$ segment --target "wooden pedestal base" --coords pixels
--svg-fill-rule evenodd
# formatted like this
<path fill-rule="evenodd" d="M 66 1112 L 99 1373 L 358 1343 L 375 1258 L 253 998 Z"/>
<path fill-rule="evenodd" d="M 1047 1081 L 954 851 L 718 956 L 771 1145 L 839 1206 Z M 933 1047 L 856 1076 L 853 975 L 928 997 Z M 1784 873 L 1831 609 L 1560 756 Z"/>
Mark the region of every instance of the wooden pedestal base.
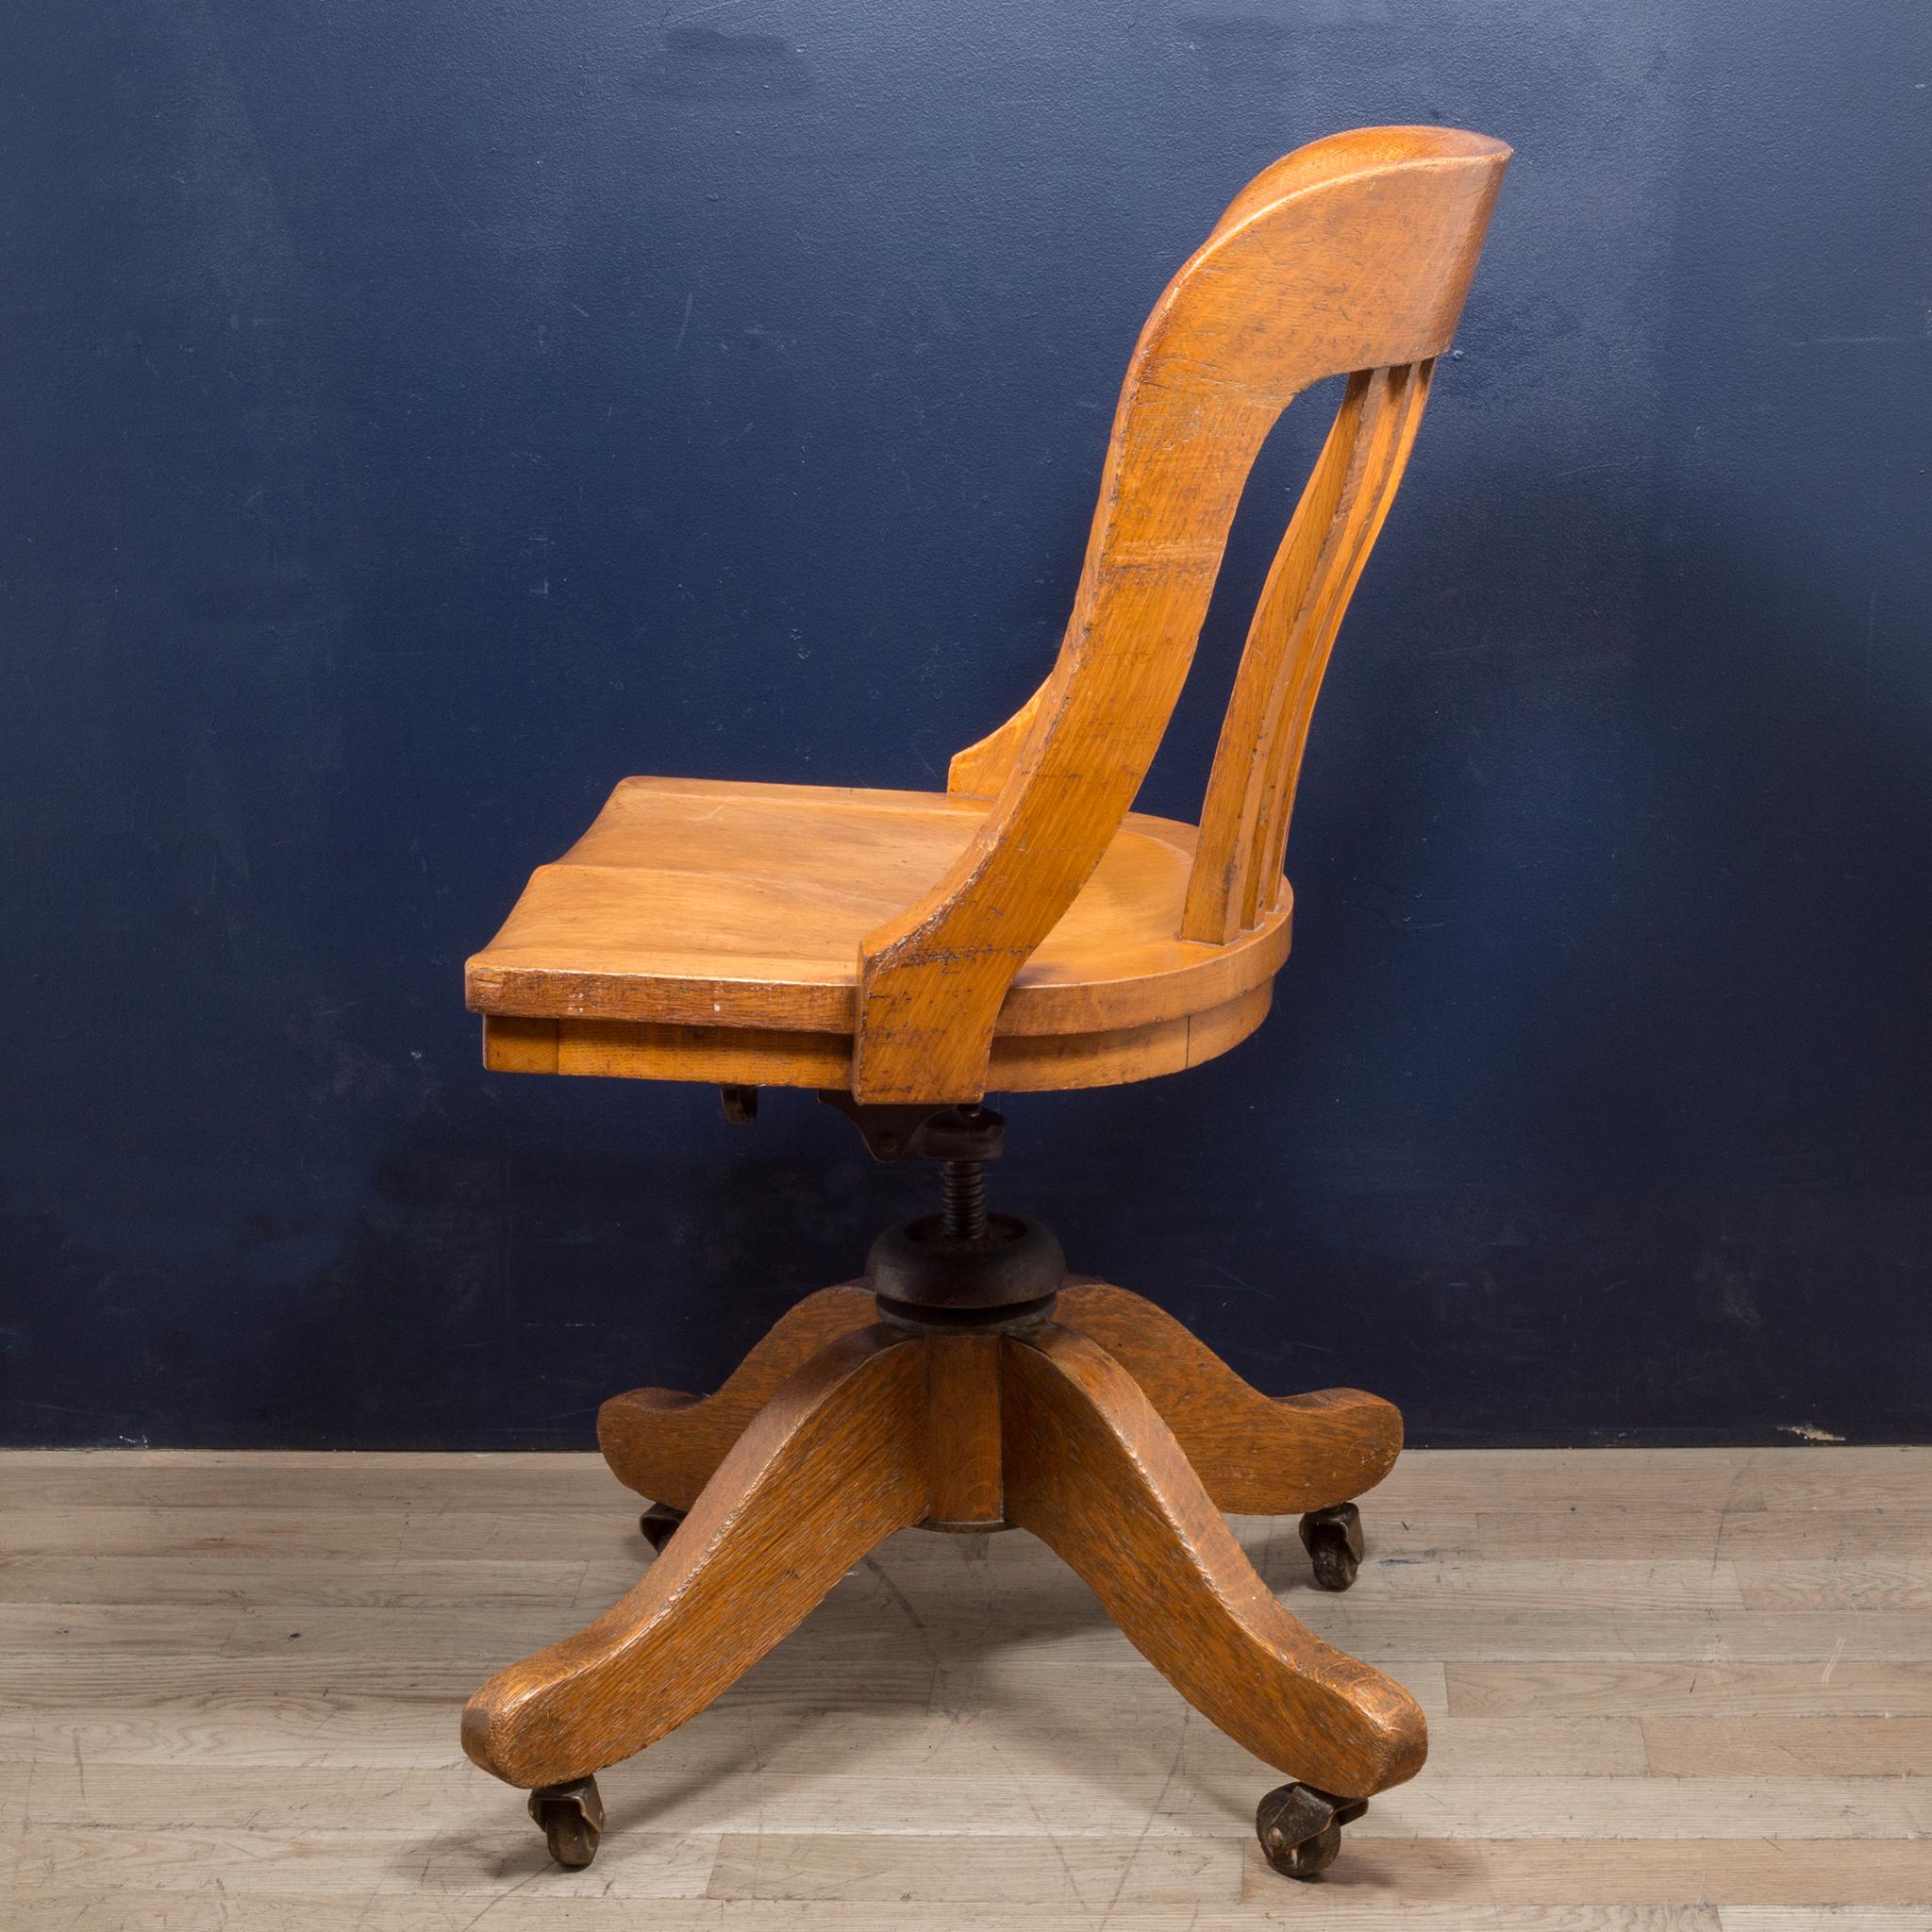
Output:
<path fill-rule="evenodd" d="M 591 1626 L 502 1672 L 477 1690 L 463 1714 L 463 1746 L 474 1762 L 519 1788 L 566 1786 L 644 1748 L 704 1708 L 780 1640 L 880 1541 L 905 1527 L 1030 1529 L 1086 1579 L 1126 1635 L 1199 1711 L 1257 1756 L 1339 1803 L 1365 1798 L 1415 1774 L 1426 1752 L 1423 1714 L 1395 1682 L 1324 1643 L 1283 1608 L 1251 1565 L 1220 1514 L 1327 1510 L 1386 1476 L 1401 1448 L 1401 1418 L 1386 1401 L 1345 1389 L 1275 1401 L 1260 1395 L 1155 1306 L 1116 1287 L 1079 1280 L 1060 1292 L 1054 1322 L 1026 1334 L 926 1335 L 882 1324 L 862 1284 L 826 1290 L 792 1308 L 711 1397 L 640 1390 L 604 1404 L 598 1436 L 609 1467 L 634 1491 L 690 1513 L 636 1587 Z"/>

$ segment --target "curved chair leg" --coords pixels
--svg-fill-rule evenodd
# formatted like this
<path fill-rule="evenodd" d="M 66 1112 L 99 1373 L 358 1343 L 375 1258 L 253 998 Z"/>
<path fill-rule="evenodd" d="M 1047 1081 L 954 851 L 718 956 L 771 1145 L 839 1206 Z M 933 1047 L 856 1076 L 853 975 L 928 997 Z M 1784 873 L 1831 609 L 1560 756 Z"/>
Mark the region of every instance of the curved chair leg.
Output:
<path fill-rule="evenodd" d="M 1051 1326 L 1036 1336 L 1006 1342 L 1002 1361 L 1007 1520 L 1040 1536 L 1089 1583 L 1123 1631 L 1190 1702 L 1222 1730 L 1265 1761 L 1339 1799 L 1364 1798 L 1414 1775 L 1426 1755 L 1426 1730 L 1421 1709 L 1395 1682 L 1322 1641 L 1289 1614 L 1268 1591 L 1192 1472 L 1177 1441 L 1125 1368 L 1087 1336 Z"/>
<path fill-rule="evenodd" d="M 837 1338 L 873 1324 L 877 1314 L 870 1289 L 849 1283 L 814 1293 L 786 1311 L 713 1395 L 703 1396 L 647 1387 L 610 1398 L 598 1410 L 598 1440 L 604 1457 L 620 1481 L 636 1492 L 678 1510 L 687 1509 L 761 1408 L 792 1374 Z"/>
<path fill-rule="evenodd" d="M 1339 1389 L 1272 1399 L 1246 1383 L 1174 1318 L 1139 1295 L 1107 1283 L 1082 1282 L 1062 1291 L 1056 1313 L 1062 1324 L 1090 1336 L 1130 1373 L 1171 1429 L 1218 1508 L 1235 1513 L 1277 1514 L 1325 1509 L 1358 1497 L 1391 1473 L 1403 1444 L 1403 1421 L 1393 1404 L 1357 1390 Z"/>
<path fill-rule="evenodd" d="M 850 1567 L 885 1537 L 924 1518 L 928 1507 L 925 1365 L 920 1341 L 871 1326 L 835 1341 L 787 1383 L 727 1455 L 664 1553 L 616 1606 L 584 1630 L 497 1674 L 475 1693 L 463 1713 L 462 1746 L 474 1762 L 512 1785 L 527 1787 L 566 1785 L 639 1751 L 695 1715 L 793 1628 Z"/>

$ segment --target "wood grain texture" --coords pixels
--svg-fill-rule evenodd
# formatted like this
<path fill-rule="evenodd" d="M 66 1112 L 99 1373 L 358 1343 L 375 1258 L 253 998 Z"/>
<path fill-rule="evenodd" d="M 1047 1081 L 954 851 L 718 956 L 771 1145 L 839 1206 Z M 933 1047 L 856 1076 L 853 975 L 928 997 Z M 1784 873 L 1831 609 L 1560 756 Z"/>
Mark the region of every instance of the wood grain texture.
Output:
<path fill-rule="evenodd" d="M 1334 136 L 1282 158 L 1248 184 L 1159 299 L 1135 347 L 1118 405 L 1074 607 L 1054 669 L 1013 719 L 953 759 L 946 794 L 645 777 L 625 779 L 572 850 L 533 875 L 500 933 L 466 968 L 468 1003 L 485 1017 L 485 1061 L 499 1071 L 848 1088 L 865 1102 L 976 1101 L 983 1093 L 1103 1086 L 1179 1071 L 1227 1050 L 1259 1024 L 1290 941 L 1291 905 L 1281 856 L 1308 719 L 1341 615 L 1398 487 L 1434 362 L 1453 334 L 1509 153 L 1498 141 L 1445 127 L 1384 127 Z M 1199 829 L 1129 810 L 1182 687 L 1253 457 L 1293 395 L 1338 374 L 1350 378 L 1335 426 L 1269 576 L 1238 675 Z"/>
<path fill-rule="evenodd" d="M 1697 1775 L 1730 1777 L 1924 1776 L 1932 1771 L 1932 1717 L 1891 1712 L 1873 1715 L 1792 1717 L 1756 1712 L 1745 1716 L 1643 1716 L 1642 1727 L 1650 1772 L 1660 1778 Z"/>
<path fill-rule="evenodd" d="M 1350 379 L 1326 443 L 1269 574 L 1251 626 L 1211 770 L 1181 931 L 1186 938 L 1228 944 L 1271 914 L 1288 889 L 1281 872 L 1291 809 L 1314 705 L 1341 619 L 1391 507 L 1415 439 L 1434 366 L 1427 362 L 1361 373 Z"/>
<path fill-rule="evenodd" d="M 1394 1466 L 1404 1440 L 1401 1416 L 1393 1405 L 1360 1391 L 1340 1389 L 1271 1399 L 1244 1381 L 1176 1320 L 1138 1294 L 1105 1283 L 1078 1283 L 1061 1292 L 1057 1313 L 1061 1325 L 1091 1337 L 1132 1375 L 1176 1440 L 1202 1486 L 1222 1511 L 1255 1514 L 1300 1512 L 1356 1499 L 1383 1480 Z"/>
<path fill-rule="evenodd" d="M 1075 903 L 1113 841 L 1162 735 L 1188 669 L 1246 475 L 1270 427 L 1294 394 L 1329 375 L 1423 363 L 1448 346 L 1509 152 L 1486 137 L 1440 128 L 1379 128 L 1320 141 L 1277 162 L 1248 185 L 1157 304 L 1131 358 L 1114 423 L 1085 564 L 1058 661 L 1021 725 L 969 751 L 960 776 L 1001 788 L 974 841 L 923 894 L 863 940 L 855 1092 L 863 1100 L 974 1099 L 981 1092 L 999 1014 L 1016 974 Z M 1324 610 L 1366 546 L 1351 538 L 1314 583 Z M 1350 501 L 1343 522 L 1379 521 Z"/>
<path fill-rule="evenodd" d="M 581 1632 L 497 1674 L 474 1694 L 462 1716 L 462 1745 L 472 1761 L 510 1783 L 531 1788 L 585 1775 L 643 1749 L 703 1708 L 801 1621 L 848 1568 L 885 1537 L 925 1515 L 928 1494 L 923 1354 L 918 1342 L 876 1326 L 839 1338 L 785 1384 L 733 1448 L 662 1555 L 619 1604 Z"/>
<path fill-rule="evenodd" d="M 594 1455 L 1 1453 L 0 1925 L 121 1932 L 452 1932 L 483 1914 L 479 1932 L 628 1932 L 637 1924 L 768 1932 L 1234 1932 L 1296 1924 L 1391 1932 L 1932 1932 L 1932 1782 L 1913 1730 L 1886 1716 L 1932 1713 L 1932 1619 L 1857 1602 L 1859 1576 L 1901 1552 L 1890 1519 L 1932 1498 L 1932 1450 L 1789 1449 L 1408 1452 L 1368 1505 L 1372 1549 L 1357 1589 L 1333 1599 L 1311 1591 L 1291 1525 L 1235 1524 L 1256 1568 L 1324 1637 L 1390 1669 L 1428 1712 L 1432 1746 L 1424 1774 L 1378 1798 L 1323 1886 L 1287 1895 L 1252 1851 L 1250 1813 L 1265 1772 L 1162 1688 L 1074 1576 L 1033 1537 L 894 1537 L 838 1584 L 807 1624 L 695 1722 L 601 1778 L 614 1824 L 590 1874 L 552 1871 L 515 1798 L 461 1758 L 449 1712 L 493 1659 L 617 1597 L 635 1574 L 633 1509 Z M 1723 1588 L 1687 1596 L 1688 1559 L 1659 1577 L 1628 1525 L 1664 1515 L 1674 1545 L 1740 1534 L 1780 1551 L 1810 1538 L 1846 1580 L 1836 1610 L 1744 1610 Z M 1438 1544 L 1467 1551 L 1450 1593 L 1391 1601 L 1397 1580 Z M 1497 1562 L 1470 1535 L 1477 1512 L 1542 1524 Z M 351 1604 L 317 1605 L 320 1578 L 360 1541 Z M 1192 1847 L 1200 1892 L 1170 1898 L 1166 1846 Z"/>
<path fill-rule="evenodd" d="M 853 1043 L 848 1034 L 485 1016 L 484 1061 L 491 1070 L 822 1089 L 850 1085 Z M 1225 1004 L 1184 1017 L 1094 1033 L 1001 1035 L 995 1039 L 987 1075 L 989 1091 L 1022 1092 L 1118 1085 L 1185 1070 L 1225 1053 L 1250 1035 L 1266 1018 L 1274 988 L 1265 982 Z"/>
<path fill-rule="evenodd" d="M 1341 1389 L 1273 1399 L 1251 1388 L 1172 1316 L 1127 1290 L 1074 1276 L 1058 1299 L 1059 1324 L 1092 1337 L 1133 1375 L 1174 1434 L 1216 1507 L 1230 1513 L 1296 1514 L 1358 1497 L 1386 1477 L 1402 1447 L 1402 1423 L 1392 1404 L 1357 1391 Z M 648 1388 L 610 1398 L 598 1412 L 599 1444 L 614 1474 L 636 1493 L 686 1508 L 778 1385 L 827 1342 L 876 1319 L 870 1288 L 857 1282 L 820 1291 L 788 1311 L 714 1395 L 704 1397 Z M 947 1419 L 935 1432 L 957 1426 L 967 1444 L 985 1436 L 993 1401 L 987 1388 L 942 1378 L 931 1384 L 932 1399 Z M 977 1480 L 983 1499 L 999 1496 L 996 1453 Z M 964 1520 L 994 1520 L 999 1510 L 974 1508 Z M 951 1519 L 960 1513 L 935 1501 L 935 1513 Z M 966 1460 L 985 1462 L 985 1452 L 970 1448 Z M 953 1477 L 970 1488 L 962 1468 Z"/>
<path fill-rule="evenodd" d="M 856 1282 L 817 1291 L 788 1309 L 714 1393 L 703 1397 L 671 1390 L 644 1387 L 608 1399 L 598 1409 L 598 1445 L 612 1474 L 638 1495 L 687 1509 L 780 1386 L 833 1341 L 873 1324 L 876 1309 L 870 1289 Z"/>
<path fill-rule="evenodd" d="M 604 1406 L 599 1440 L 619 1480 L 691 1511 L 658 1563 L 616 1607 L 583 1632 L 499 1674 L 474 1696 L 464 1716 L 463 1746 L 474 1761 L 512 1782 L 534 1786 L 582 1775 L 638 1751 L 703 1707 L 795 1624 L 849 1563 L 891 1530 L 923 1521 L 955 1531 L 1003 1527 L 1008 1460 L 1024 1473 L 1010 1522 L 1036 1530 L 1079 1570 L 1131 1636 L 1201 1709 L 1273 1762 L 1338 1792 L 1361 1795 L 1410 1775 L 1424 1747 L 1420 1712 L 1398 1687 L 1324 1644 L 1281 1610 L 1220 1523 L 1175 1441 L 1125 1371 L 1088 1337 L 1056 1327 L 1024 1343 L 991 1334 L 916 1337 L 881 1325 L 854 1326 L 870 1297 L 852 1285 L 812 1297 L 791 1311 L 710 1400 L 644 1390 Z M 1090 1284 L 1072 1291 L 1104 1323 L 1111 1320 L 1177 1391 L 1189 1374 L 1171 1354 L 1185 1332 L 1123 1292 Z M 1320 1446 L 1326 1417 L 1301 1412 L 1292 1426 L 1329 1483 L 1367 1467 L 1354 1436 L 1341 1459 Z M 1249 1391 L 1254 1421 L 1285 1441 L 1273 1406 Z"/>
<path fill-rule="evenodd" d="M 466 966 L 468 1004 L 491 1016 L 640 1022 L 712 1028 L 852 1036 L 858 1017 L 860 940 L 968 848 L 988 815 L 988 801 L 918 792 L 636 776 L 620 783 L 591 826 L 559 860 L 537 870 L 499 935 Z M 1195 828 L 1178 822 L 1129 814 L 1081 897 L 1016 979 L 1000 1015 L 1000 1033 L 1033 1038 L 1119 1030 L 1221 1006 L 1270 979 L 1288 953 L 1288 908 L 1235 946 L 1201 947 L 1177 938 L 1194 853 Z"/>
<path fill-rule="evenodd" d="M 1001 1527 L 1004 1499 L 1000 1339 L 996 1335 L 931 1337 L 925 1342 L 927 1374 L 928 1464 L 931 1471 L 931 1507 L 928 1524 L 951 1529 Z"/>
<path fill-rule="evenodd" d="M 1367 1796 L 1415 1775 L 1426 1752 L 1426 1729 L 1420 1707 L 1393 1681 L 1327 1645 L 1284 1609 L 1252 1566 L 1192 1473 L 1173 1436 L 1127 1373 L 1092 1340 L 1051 1326 L 1035 1340 L 1007 1341 L 1004 1354 L 1008 1517 L 1046 1542 L 1086 1580 L 1128 1638 L 1209 1721 L 1275 1768 L 1341 1796 Z"/>
<path fill-rule="evenodd" d="M 1631 1512 L 1702 1516 L 1707 1550 L 1716 1532 L 1747 1517 L 1783 1523 L 1790 1535 L 1822 1536 L 1848 1510 L 1845 1550 L 1863 1556 L 1862 1537 L 1883 1513 L 1932 1511 L 1932 1445 L 1869 1445 L 1819 1448 L 1708 1447 L 1409 1452 L 1376 1498 L 1378 1507 L 1469 1524 L 1481 1512 L 1541 1513 L 1571 1523 L 1578 1556 L 1594 1554 L 1593 1535 L 1607 1539 L 1603 1552 L 1627 1561 L 1624 1520 Z M 583 1460 L 558 1452 L 208 1451 L 117 1448 L 109 1450 L 0 1450 L 0 1508 L 260 1507 L 262 1483 L 272 1479 L 277 1509 L 401 1508 L 439 1482 L 460 1482 L 466 1508 L 549 1511 L 571 1503 L 595 1508 L 600 1485 L 607 1502 L 621 1504 L 599 1465 L 587 1495 Z M 1605 1491 L 1607 1465 L 1615 1471 L 1615 1491 Z"/>

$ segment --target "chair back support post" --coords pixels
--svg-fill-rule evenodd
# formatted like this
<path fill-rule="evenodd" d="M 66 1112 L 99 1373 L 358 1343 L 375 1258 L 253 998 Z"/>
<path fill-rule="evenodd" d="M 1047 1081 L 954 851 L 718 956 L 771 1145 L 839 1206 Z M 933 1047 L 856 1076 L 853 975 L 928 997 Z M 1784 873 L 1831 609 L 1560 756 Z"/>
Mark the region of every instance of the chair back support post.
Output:
<path fill-rule="evenodd" d="M 1052 675 L 1009 723 L 954 760 L 949 788 L 994 800 L 975 840 L 928 892 L 861 942 L 853 1091 L 861 1102 L 971 1101 L 982 1094 L 996 1018 L 1015 974 L 1067 910 L 1111 842 L 1151 763 L 1186 676 L 1242 490 L 1258 449 L 1291 397 L 1330 375 L 1350 376 L 1336 422 L 1269 575 L 1245 649 L 1208 785 L 1181 937 L 1220 945 L 1253 924 L 1275 905 L 1290 808 L 1314 698 L 1340 620 L 1400 480 L 1427 391 L 1431 365 L 1452 338 L 1509 152 L 1504 143 L 1456 129 L 1362 129 L 1302 148 L 1257 176 L 1171 284 L 1143 328 L 1123 385 L 1074 608 Z"/>

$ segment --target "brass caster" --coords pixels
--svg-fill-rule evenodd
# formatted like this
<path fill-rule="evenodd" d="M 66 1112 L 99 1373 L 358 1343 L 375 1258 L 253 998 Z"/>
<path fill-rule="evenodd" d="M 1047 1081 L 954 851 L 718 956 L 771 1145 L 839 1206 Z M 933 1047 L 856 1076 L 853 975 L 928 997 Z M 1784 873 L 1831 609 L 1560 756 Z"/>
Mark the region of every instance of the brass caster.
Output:
<path fill-rule="evenodd" d="M 605 1822 L 605 1811 L 593 1775 L 531 1790 L 528 1801 L 529 1815 L 544 1831 L 549 1854 L 559 1866 L 569 1869 L 588 1868 L 595 1857 Z"/>
<path fill-rule="evenodd" d="M 639 1522 L 640 1532 L 657 1553 L 661 1553 L 678 1525 L 684 1519 L 686 1512 L 662 1504 L 653 1503 L 641 1516 Z"/>
<path fill-rule="evenodd" d="M 1313 1879 L 1334 1863 L 1341 1851 L 1342 1826 L 1364 1815 L 1369 1801 L 1336 1798 L 1303 1784 L 1291 1783 L 1269 1791 L 1257 1804 L 1256 1830 L 1265 1857 L 1275 1871 L 1296 1879 Z"/>
<path fill-rule="evenodd" d="M 1311 1560 L 1315 1583 L 1324 1591 L 1338 1591 L 1348 1590 L 1356 1580 L 1364 1548 L 1358 1507 L 1351 1502 L 1305 1514 L 1299 1524 L 1299 1536 Z"/>

